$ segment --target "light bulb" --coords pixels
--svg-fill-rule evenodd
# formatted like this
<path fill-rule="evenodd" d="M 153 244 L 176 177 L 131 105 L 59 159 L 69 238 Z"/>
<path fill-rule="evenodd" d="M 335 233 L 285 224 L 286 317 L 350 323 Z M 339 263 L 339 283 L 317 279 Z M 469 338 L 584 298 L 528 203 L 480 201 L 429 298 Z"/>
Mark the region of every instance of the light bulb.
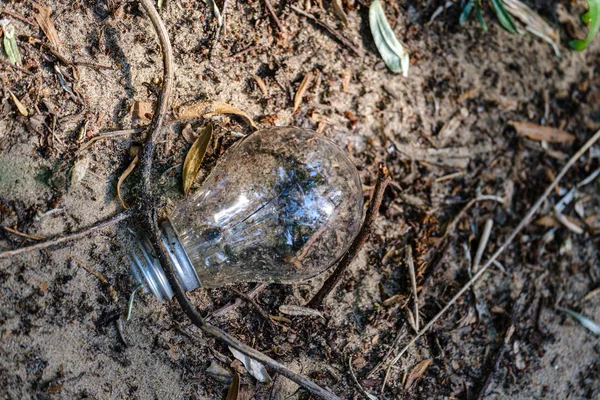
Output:
<path fill-rule="evenodd" d="M 363 202 L 362 187 L 356 168 L 341 149 L 328 139 L 312 131 L 290 127 L 276 127 L 258 131 L 248 136 L 229 149 L 198 190 L 175 207 L 169 217 L 160 224 L 162 238 L 176 271 L 177 279 L 187 291 L 200 287 L 217 287 L 240 282 L 268 282 L 293 283 L 311 278 L 328 268 L 338 260 L 349 247 L 359 230 L 362 222 Z M 142 239 L 132 252 L 132 275 L 159 299 L 172 298 L 173 293 L 147 239 Z"/>

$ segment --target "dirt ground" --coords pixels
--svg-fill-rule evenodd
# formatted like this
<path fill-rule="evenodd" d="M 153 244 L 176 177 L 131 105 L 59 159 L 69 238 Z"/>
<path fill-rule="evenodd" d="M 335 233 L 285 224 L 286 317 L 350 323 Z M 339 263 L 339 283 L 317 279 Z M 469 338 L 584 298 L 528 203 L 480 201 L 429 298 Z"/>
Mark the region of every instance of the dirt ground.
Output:
<path fill-rule="evenodd" d="M 407 312 L 413 308 L 405 248 L 412 245 L 418 276 L 421 321 L 429 321 L 466 281 L 486 220 L 495 221 L 483 261 L 497 249 L 569 158 L 600 126 L 600 39 L 582 54 L 568 50 L 568 32 L 573 26 L 585 33 L 575 17 L 585 11 L 586 1 L 525 1 L 560 31 L 562 58 L 557 58 L 549 45 L 533 37 L 508 34 L 488 12 L 489 33 L 483 32 L 474 19 L 459 27 L 460 2 L 453 2 L 431 21 L 436 10 L 447 2 L 439 0 L 385 2 L 385 9 L 398 37 L 412 53 L 408 79 L 389 72 L 381 61 L 369 32 L 367 1 L 344 0 L 350 24 L 344 29 L 324 0 L 325 11 L 309 0 L 299 3 L 350 39 L 365 55 L 360 58 L 318 26 L 291 10 L 293 2 L 272 0 L 285 32 L 280 32 L 262 1 L 228 1 L 224 31 L 215 39 L 216 21 L 204 1 L 168 0 L 160 13 L 170 33 L 175 59 L 174 106 L 203 99 L 228 103 L 250 114 L 261 127 L 290 124 L 319 130 L 348 151 L 360 172 L 367 197 L 379 162 L 386 162 L 393 177 L 370 240 L 326 304 L 323 318 L 280 314 L 279 305 L 304 305 L 321 285 L 324 275 L 294 286 L 270 284 L 255 300 L 269 314 L 290 319 L 274 327 L 247 303 L 212 319 L 214 324 L 347 399 L 363 397 L 351 377 L 349 362 L 363 388 L 379 398 L 477 398 L 490 376 L 484 399 L 531 398 L 566 399 L 600 398 L 600 345 L 597 337 L 556 308 L 567 307 L 600 322 L 600 295 L 584 297 L 600 285 L 600 179 L 584 187 L 564 212 L 582 232 L 546 218 L 527 227 L 486 274 L 393 368 L 383 396 L 380 392 L 384 371 L 369 374 L 395 343 L 398 350 L 414 335 Z M 25 234 L 52 237 L 84 228 L 123 210 L 115 195 L 118 178 L 132 160 L 128 148 L 144 139 L 137 133 L 102 140 L 78 154 L 81 144 L 105 132 L 148 125 L 148 121 L 131 118 L 135 101 L 152 102 L 162 72 L 161 51 L 150 22 L 137 1 L 49 1 L 64 58 L 91 65 L 65 66 L 47 49 L 23 36 L 48 41 L 34 21 L 30 2 L 0 1 L 0 7 L 29 21 L 3 14 L 14 25 L 27 74 L 0 63 L 0 225 Z M 0 259 L 0 398 L 220 399 L 226 396 L 228 385 L 206 370 L 213 364 L 230 371 L 242 369 L 227 348 L 191 325 L 174 302 L 159 303 L 148 294 L 137 297 L 131 320 L 116 328 L 132 288 L 128 275 L 127 253 L 134 236 L 128 222 L 57 248 Z M 181 164 L 190 145 L 182 135 L 183 123 L 169 122 L 158 145 L 154 182 L 166 207 L 181 198 Z M 273 385 L 262 385 L 243 373 L 241 398 L 304 399 L 310 396 L 287 379 L 275 376 Z M 203 177 L 227 147 L 251 130 L 241 119 L 214 117 L 216 139 L 203 164 Z M 563 195 L 599 167 L 600 147 L 596 146 L 574 166 L 535 219 L 549 215 Z M 545 144 L 519 136 L 506 122 L 513 120 L 558 127 L 576 136 L 571 144 Z M 207 316 L 238 297 L 229 287 L 191 292 L 194 303 Z M 447 241 L 439 242 L 448 225 L 470 199 L 491 194 L 504 200 L 478 202 L 463 217 Z M 0 229 L 0 252 L 32 244 L 34 240 Z M 311 71 L 317 76 L 296 114 L 292 113 L 293 97 L 304 76 Z M 125 181 L 123 197 L 132 204 L 139 176 L 136 171 Z M 407 377 L 424 359 L 432 362 L 410 387 Z M 16 108 L 9 89 L 32 114 L 26 118 Z M 81 180 L 73 179 L 74 165 L 88 166 Z M 54 66 L 61 69 L 69 93 L 62 87 Z M 103 284 L 84 268 L 100 273 L 109 284 Z M 240 292 L 249 292 L 255 284 L 237 285 Z M 260 90 L 255 75 L 265 83 L 266 91 Z M 207 121 L 198 119 L 193 125 L 197 130 Z M 515 331 L 504 344 L 510 326 Z"/>

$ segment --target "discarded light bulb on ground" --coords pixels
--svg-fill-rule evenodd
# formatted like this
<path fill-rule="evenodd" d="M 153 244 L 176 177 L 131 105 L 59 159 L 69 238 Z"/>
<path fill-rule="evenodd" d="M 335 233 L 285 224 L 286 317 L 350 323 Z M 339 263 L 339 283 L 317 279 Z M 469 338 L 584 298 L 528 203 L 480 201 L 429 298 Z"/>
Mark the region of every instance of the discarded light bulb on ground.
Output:
<path fill-rule="evenodd" d="M 292 283 L 311 278 L 334 264 L 348 248 L 360 229 L 363 205 L 362 186 L 356 169 L 342 150 L 329 140 L 314 132 L 298 128 L 277 127 L 254 132 L 230 149 L 198 190 L 175 207 L 168 219 L 160 224 L 162 237 L 180 282 L 187 291 L 200 287 L 216 287 L 239 282 L 269 282 Z M 147 238 L 132 253 L 132 275 L 160 300 L 172 298 L 173 292 Z"/>

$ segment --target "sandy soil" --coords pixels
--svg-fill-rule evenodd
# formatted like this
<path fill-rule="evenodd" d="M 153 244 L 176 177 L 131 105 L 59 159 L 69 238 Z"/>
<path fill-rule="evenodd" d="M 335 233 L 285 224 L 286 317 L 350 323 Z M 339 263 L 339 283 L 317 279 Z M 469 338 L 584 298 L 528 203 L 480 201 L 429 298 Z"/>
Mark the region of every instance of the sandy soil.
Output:
<path fill-rule="evenodd" d="M 502 347 L 504 353 L 492 376 L 485 398 L 600 398 L 600 348 L 597 337 L 555 308 L 564 305 L 600 322 L 600 295 L 579 301 L 600 284 L 599 236 L 578 214 L 573 202 L 564 212 L 585 230 L 579 235 L 559 224 L 529 226 L 500 258 L 502 268 L 493 268 L 394 368 L 384 397 L 379 394 L 383 372 L 368 375 L 399 337 L 402 346 L 414 333 L 408 322 L 411 291 L 404 249 L 411 244 L 417 262 L 422 321 L 428 321 L 465 283 L 486 219 L 495 222 L 484 260 L 499 246 L 572 153 L 600 127 L 600 39 L 582 54 L 569 51 L 563 9 L 574 16 L 585 10 L 585 1 L 526 1 L 561 32 L 562 58 L 557 58 L 549 46 L 535 38 L 505 33 L 489 13 L 489 32 L 483 32 L 474 20 L 458 27 L 460 5 L 455 3 L 430 22 L 442 0 L 387 2 L 386 9 L 396 34 L 412 52 L 409 78 L 389 73 L 381 62 L 368 30 L 367 7 L 359 1 L 346 1 L 349 24 L 344 30 L 331 12 L 320 11 L 322 20 L 339 30 L 366 54 L 362 60 L 318 27 L 290 10 L 288 1 L 272 2 L 287 33 L 281 35 L 261 1 L 229 1 L 225 30 L 215 42 L 215 22 L 207 5 L 200 1 L 170 0 L 161 12 L 173 44 L 176 63 L 173 106 L 204 99 L 228 103 L 252 115 L 260 126 L 294 125 L 317 129 L 347 150 L 358 167 L 365 187 L 373 184 L 377 163 L 384 160 L 393 175 L 373 236 L 327 304 L 323 318 L 296 317 L 274 329 L 248 303 L 212 320 L 215 324 L 345 398 L 361 398 L 348 370 L 349 358 L 363 388 L 381 398 L 476 398 Z M 58 248 L 0 260 L 0 398 L 225 398 L 228 386 L 206 371 L 213 362 L 230 371 L 241 368 L 227 348 L 191 327 L 175 303 L 160 303 L 146 294 L 135 301 L 133 315 L 120 336 L 116 322 L 125 309 L 131 288 L 126 254 L 134 235 L 126 222 L 116 227 Z M 148 123 L 133 119 L 130 111 L 135 101 L 154 101 L 153 84 L 161 75 L 160 49 L 148 18 L 136 2 L 48 1 L 66 60 L 112 67 L 65 67 L 41 46 L 18 41 L 29 75 L 0 66 L 0 224 L 23 233 L 49 237 L 85 228 L 122 210 L 116 198 L 116 181 L 131 161 L 128 149 L 143 139 L 136 134 L 101 141 L 80 154 L 79 132 L 88 121 L 83 141 L 107 131 L 137 127 Z M 181 198 L 181 164 L 190 145 L 181 137 L 183 123 L 169 123 L 159 144 L 155 180 L 165 207 Z M 270 285 L 256 300 L 265 311 L 278 316 L 280 304 L 305 304 L 320 286 L 324 276 L 294 286 Z M 519 136 L 506 124 L 509 120 L 526 121 L 561 128 L 577 137 L 573 143 L 546 145 Z M 216 142 L 205 159 L 203 171 L 209 171 L 223 151 L 250 130 L 240 119 L 216 116 Z M 244 398 L 308 398 L 307 394 L 285 378 L 276 376 L 274 385 L 262 386 L 247 374 L 242 375 Z M 598 146 L 577 164 L 544 206 L 540 216 L 548 216 L 563 194 L 598 168 Z M 205 315 L 237 298 L 228 287 L 193 292 L 190 297 Z M 469 200 L 483 194 L 504 197 L 504 203 L 480 202 L 467 213 L 445 246 L 434 247 L 449 222 Z M 600 213 L 599 179 L 583 188 L 578 199 L 590 226 Z M 297 115 L 292 113 L 293 96 L 304 75 L 313 70 L 319 76 L 307 92 Z M 28 245 L 33 241 L 0 229 L 0 251 Z M 33 10 L 27 2 L 1 1 L 0 6 L 33 22 Z M 47 40 L 38 27 L 9 17 L 19 34 Z M 408 389 L 403 384 L 416 363 L 433 359 L 424 374 Z M 135 171 L 124 185 L 124 198 L 133 203 L 139 176 Z M 80 104 L 61 87 L 53 66 L 57 65 L 81 100 Z M 33 114 L 29 118 L 20 115 L 9 96 L 9 88 Z M 80 183 L 72 179 L 73 166 L 89 164 Z M 117 297 L 83 266 L 102 275 L 116 291 Z M 263 79 L 269 93 L 262 93 L 253 76 Z M 511 324 L 516 329 L 506 345 L 502 345 Z M 247 293 L 254 285 L 238 285 L 237 289 Z"/>

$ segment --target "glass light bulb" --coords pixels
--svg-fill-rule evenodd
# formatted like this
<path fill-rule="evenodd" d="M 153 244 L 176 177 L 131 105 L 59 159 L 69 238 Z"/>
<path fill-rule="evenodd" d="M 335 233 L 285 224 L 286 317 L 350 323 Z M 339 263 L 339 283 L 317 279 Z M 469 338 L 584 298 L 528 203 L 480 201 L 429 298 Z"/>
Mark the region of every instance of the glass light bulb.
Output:
<path fill-rule="evenodd" d="M 161 233 L 180 282 L 187 291 L 200 287 L 216 287 L 239 282 L 268 282 L 293 283 L 313 277 L 331 266 L 344 254 L 359 231 L 362 221 L 363 203 L 362 186 L 356 168 L 341 149 L 328 139 L 312 131 L 291 127 L 276 127 L 258 131 L 248 136 L 230 148 L 198 190 L 176 206 L 167 220 L 161 223 Z M 173 293 L 147 239 L 132 251 L 132 274 L 160 299 L 171 298 Z"/>

